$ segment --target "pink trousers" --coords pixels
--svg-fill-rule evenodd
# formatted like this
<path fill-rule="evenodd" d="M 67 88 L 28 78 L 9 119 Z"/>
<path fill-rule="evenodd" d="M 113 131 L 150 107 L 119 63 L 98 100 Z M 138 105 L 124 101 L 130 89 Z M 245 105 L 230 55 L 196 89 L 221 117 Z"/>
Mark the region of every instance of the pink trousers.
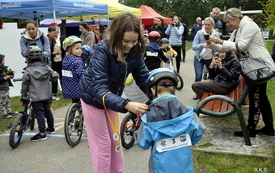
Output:
<path fill-rule="evenodd" d="M 119 152 L 115 151 L 116 142 L 113 137 L 113 130 L 111 126 L 105 113 L 104 109 L 99 109 L 93 106 L 87 104 L 81 100 L 82 109 L 84 117 L 89 146 L 92 163 L 92 168 L 93 166 L 94 173 L 124 173 L 124 160 L 122 150 Z M 111 110 L 107 109 L 111 118 L 114 123 L 114 116 L 115 112 Z"/>

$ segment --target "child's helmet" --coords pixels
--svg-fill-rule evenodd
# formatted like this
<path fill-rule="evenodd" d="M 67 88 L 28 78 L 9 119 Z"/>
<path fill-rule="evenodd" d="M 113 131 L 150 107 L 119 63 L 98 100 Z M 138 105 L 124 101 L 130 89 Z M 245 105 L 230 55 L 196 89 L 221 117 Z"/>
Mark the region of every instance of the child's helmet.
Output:
<path fill-rule="evenodd" d="M 169 43 L 169 40 L 167 38 L 163 38 L 160 40 L 160 44 L 165 43 Z"/>
<path fill-rule="evenodd" d="M 175 86 L 175 88 L 178 84 L 178 81 L 177 74 L 173 71 L 167 68 L 158 68 L 150 72 L 149 76 L 146 83 L 146 94 L 149 99 L 152 100 L 154 96 L 153 95 L 150 88 L 153 86 Z M 160 82 L 161 80 L 165 80 L 164 82 Z"/>
<path fill-rule="evenodd" d="M 75 36 L 70 36 L 66 38 L 63 42 L 63 49 L 66 50 L 68 50 L 66 49 L 76 43 L 82 43 L 82 41 L 79 37 Z"/>
<path fill-rule="evenodd" d="M 43 56 L 41 48 L 35 45 L 31 45 L 27 48 L 26 53 L 26 58 L 30 59 L 31 60 L 40 60 L 38 59 L 42 60 L 43 58 Z"/>
<path fill-rule="evenodd" d="M 152 31 L 148 34 L 148 38 L 151 39 L 157 39 L 161 38 L 160 34 L 156 31 Z"/>
<path fill-rule="evenodd" d="M 83 45 L 81 48 L 85 50 L 89 55 L 92 55 L 92 47 L 91 49 L 89 45 Z"/>

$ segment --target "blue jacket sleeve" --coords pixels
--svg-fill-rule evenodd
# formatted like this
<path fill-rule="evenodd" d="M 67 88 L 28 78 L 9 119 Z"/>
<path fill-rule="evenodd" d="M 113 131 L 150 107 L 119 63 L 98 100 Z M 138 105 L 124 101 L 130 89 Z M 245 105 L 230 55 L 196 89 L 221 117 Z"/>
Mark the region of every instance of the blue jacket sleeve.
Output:
<path fill-rule="evenodd" d="M 110 68 L 111 66 L 111 58 L 113 58 L 110 54 L 107 49 L 102 48 L 98 47 L 96 52 L 94 52 L 92 60 L 94 62 L 90 64 L 88 71 L 88 76 L 92 77 L 92 89 L 93 94 L 95 98 L 98 102 L 102 102 L 102 98 L 106 93 L 111 92 L 109 88 L 110 88 L 109 83 L 110 77 L 109 77 L 112 72 Z M 117 95 L 117 93 L 110 93 L 106 95 L 105 99 L 105 103 L 108 108 L 115 111 L 122 112 L 126 112 L 128 111 L 124 109 L 124 107 L 129 101 L 129 100 Z M 91 83 L 91 82 L 87 81 L 87 83 Z M 88 78 L 85 80 L 89 80 Z"/>

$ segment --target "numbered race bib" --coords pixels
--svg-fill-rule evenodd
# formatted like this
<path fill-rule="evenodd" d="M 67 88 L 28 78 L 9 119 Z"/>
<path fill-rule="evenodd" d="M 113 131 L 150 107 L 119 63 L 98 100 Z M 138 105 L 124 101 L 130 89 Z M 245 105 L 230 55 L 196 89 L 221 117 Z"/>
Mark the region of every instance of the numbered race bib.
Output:
<path fill-rule="evenodd" d="M 146 53 L 147 56 L 153 56 L 157 57 L 158 56 L 158 52 L 154 52 L 148 51 Z"/>
<path fill-rule="evenodd" d="M 62 71 L 62 76 L 69 77 L 71 77 L 72 79 L 73 75 L 71 71 L 63 70 Z"/>
<path fill-rule="evenodd" d="M 191 141 L 190 136 L 189 134 L 185 134 L 178 136 L 178 137 L 162 139 L 162 140 L 156 142 L 156 150 L 161 153 L 162 152 L 176 149 L 192 145 Z"/>

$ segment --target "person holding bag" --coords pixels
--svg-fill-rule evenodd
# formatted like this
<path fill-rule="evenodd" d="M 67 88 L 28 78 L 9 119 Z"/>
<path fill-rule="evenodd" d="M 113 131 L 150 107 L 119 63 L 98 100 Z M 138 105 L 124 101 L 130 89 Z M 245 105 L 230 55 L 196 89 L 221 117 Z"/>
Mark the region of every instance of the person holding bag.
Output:
<path fill-rule="evenodd" d="M 228 41 L 222 40 L 216 37 L 212 37 L 207 41 L 208 47 L 214 50 L 219 51 L 231 51 L 242 52 L 248 52 L 254 58 L 263 61 L 266 66 L 270 68 L 270 71 L 275 72 L 275 65 L 267 49 L 266 49 L 263 37 L 258 26 L 252 19 L 247 16 L 243 16 L 240 10 L 236 8 L 229 8 L 224 15 L 224 20 L 228 26 L 233 32 L 230 37 Z M 250 137 L 256 137 L 256 134 L 263 135 L 274 136 L 273 118 L 271 106 L 268 98 L 266 93 L 267 85 L 267 81 L 261 83 L 253 83 L 249 92 L 249 112 L 248 123 L 247 127 Z M 256 128 L 259 121 L 260 115 L 261 113 L 262 115 L 265 126 L 257 131 Z M 233 132 L 235 136 L 242 137 L 243 135 L 242 131 Z"/>

